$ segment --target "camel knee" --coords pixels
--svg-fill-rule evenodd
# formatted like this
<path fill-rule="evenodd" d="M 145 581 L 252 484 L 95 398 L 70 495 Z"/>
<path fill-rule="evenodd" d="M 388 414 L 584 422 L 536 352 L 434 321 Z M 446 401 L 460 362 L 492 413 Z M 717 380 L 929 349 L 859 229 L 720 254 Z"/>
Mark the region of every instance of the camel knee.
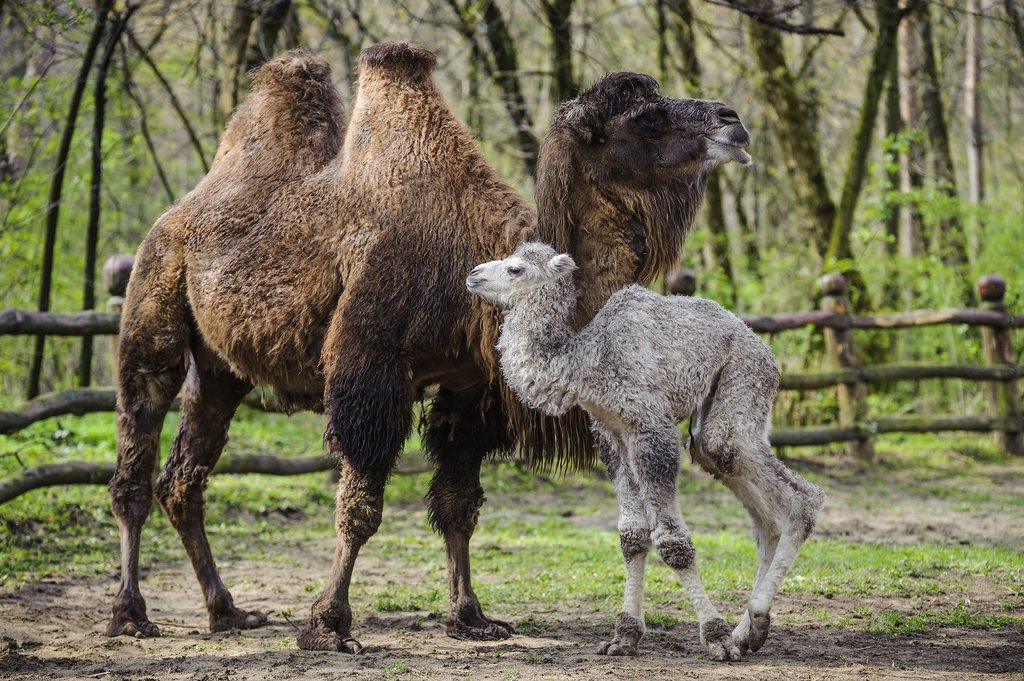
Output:
<path fill-rule="evenodd" d="M 354 543 L 362 544 L 376 533 L 382 521 L 383 497 L 384 485 L 383 481 L 370 479 L 355 473 L 347 467 L 340 483 L 336 500 L 336 530 L 339 537 L 343 537 Z"/>
<path fill-rule="evenodd" d="M 111 495 L 112 510 L 116 518 L 128 522 L 140 522 L 146 518 L 151 510 L 153 494 L 152 483 L 149 476 L 135 477 L 127 475 L 119 469 L 110 482 L 108 488 Z"/>
<path fill-rule="evenodd" d="M 655 540 L 656 548 L 663 561 L 674 570 L 684 570 L 692 568 L 695 563 L 695 548 L 691 538 L 685 534 L 670 534 L 659 537 Z"/>
<path fill-rule="evenodd" d="M 619 537 L 622 554 L 624 559 L 628 561 L 638 556 L 647 554 L 651 546 L 651 534 L 649 529 L 645 528 L 620 529 Z"/>
<path fill-rule="evenodd" d="M 435 478 L 428 491 L 428 516 L 433 529 L 443 534 L 454 532 L 468 536 L 473 534 L 479 518 L 479 513 L 486 499 L 483 489 L 477 480 L 467 481 L 463 484 L 448 480 Z"/>
<path fill-rule="evenodd" d="M 180 468 L 174 468 L 169 464 L 158 478 L 155 489 L 157 499 L 173 524 L 193 513 L 201 512 L 203 507 L 203 495 L 207 482 L 209 471 L 206 466 L 188 466 Z"/>

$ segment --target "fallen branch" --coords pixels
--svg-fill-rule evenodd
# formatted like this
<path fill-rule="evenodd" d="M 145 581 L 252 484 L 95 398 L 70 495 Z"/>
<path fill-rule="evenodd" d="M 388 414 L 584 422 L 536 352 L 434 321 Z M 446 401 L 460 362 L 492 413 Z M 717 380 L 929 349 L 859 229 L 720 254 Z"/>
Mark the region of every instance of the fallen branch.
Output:
<path fill-rule="evenodd" d="M 44 394 L 26 402 L 21 408 L 13 411 L 0 411 L 0 434 L 12 434 L 38 421 L 57 416 L 70 414 L 79 415 L 98 412 L 111 412 L 115 409 L 116 395 L 115 389 L 76 389 L 55 393 Z"/>
<path fill-rule="evenodd" d="M 23 429 L 39 421 L 61 415 L 82 415 L 87 413 L 114 412 L 116 404 L 116 388 L 90 388 L 88 389 L 74 389 L 41 395 L 27 402 L 19 408 L 9 411 L 0 411 L 0 434 L 8 435 Z M 243 404 L 251 408 L 269 412 L 283 412 L 274 395 L 254 390 L 243 399 Z M 179 409 L 179 402 L 175 399 L 170 410 L 175 411 Z"/>
<path fill-rule="evenodd" d="M 0 504 L 7 502 L 31 490 L 56 485 L 108 484 L 115 472 L 115 462 L 90 463 L 86 462 L 67 462 L 69 463 L 43 465 L 23 469 L 15 475 L 0 481 Z M 220 461 L 212 474 L 260 474 L 288 476 L 331 470 L 336 466 L 333 458 L 325 456 L 296 459 L 284 459 L 268 455 L 249 455 L 226 458 Z"/>
<path fill-rule="evenodd" d="M 114 474 L 116 464 L 112 462 L 102 462 L 94 463 L 77 461 L 58 464 L 51 464 L 25 468 L 8 478 L 0 480 L 0 504 L 5 503 L 29 491 L 45 487 L 63 485 L 108 484 Z M 336 458 L 329 455 L 292 459 L 287 459 L 260 454 L 227 457 L 221 460 L 213 470 L 213 475 L 232 474 L 258 474 L 282 476 L 291 476 L 328 471 L 337 468 Z M 396 470 L 395 475 L 413 475 L 434 471 L 432 467 L 412 466 Z"/>

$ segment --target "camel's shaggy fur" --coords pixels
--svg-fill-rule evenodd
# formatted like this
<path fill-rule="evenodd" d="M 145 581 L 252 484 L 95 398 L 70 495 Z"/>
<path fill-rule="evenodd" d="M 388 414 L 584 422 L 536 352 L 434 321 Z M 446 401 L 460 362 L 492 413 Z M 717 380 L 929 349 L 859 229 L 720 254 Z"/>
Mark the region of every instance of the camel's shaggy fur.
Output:
<path fill-rule="evenodd" d="M 579 404 L 590 414 L 601 457 L 615 485 L 620 504 L 620 541 L 627 572 L 625 604 L 617 624 L 615 639 L 600 648 L 606 654 L 635 654 L 644 631 L 642 604 L 644 560 L 652 543 L 687 588 L 700 622 L 700 637 L 714 660 L 737 660 L 743 650 L 757 651 L 767 638 L 770 606 L 798 550 L 811 531 L 825 499 L 823 492 L 772 457 L 768 437 L 771 410 L 780 379 L 776 361 L 769 347 L 739 319 L 714 302 L 698 298 L 665 298 L 634 284 L 615 293 L 587 326 L 577 333 L 572 327 L 579 289 L 572 276 L 577 269 L 572 258 L 540 243 L 522 245 L 511 257 L 477 266 L 467 279 L 468 290 L 507 308 L 498 347 L 504 378 L 526 404 L 556 416 Z M 760 563 L 754 589 L 742 622 L 732 632 L 708 598 L 696 571 L 694 547 L 675 500 L 680 442 L 678 423 L 691 419 L 690 449 L 694 460 L 731 488 L 751 514 Z"/>
<path fill-rule="evenodd" d="M 719 103 L 662 98 L 650 77 L 612 73 L 559 112 L 540 156 L 540 180 L 599 198 L 590 205 L 577 200 L 568 219 L 558 200 L 541 200 L 539 215 L 487 166 L 469 132 L 456 120 L 433 82 L 434 52 L 407 44 L 380 44 L 361 55 L 358 93 L 347 128 L 324 60 L 300 51 L 269 62 L 255 73 L 251 94 L 229 122 L 210 172 L 194 190 L 160 216 L 139 250 L 122 315 L 119 373 L 117 471 L 110 487 L 121 534 L 122 580 L 107 634 L 156 635 L 137 583 L 140 533 L 151 504 L 160 428 L 167 410 L 183 383 L 181 427 L 155 491 L 187 550 L 202 586 L 213 630 L 257 626 L 264 616 L 237 609 L 218 574 L 205 534 L 202 490 L 225 442 L 228 424 L 242 396 L 256 384 L 268 385 L 286 406 L 321 408 L 327 413 L 326 443 L 343 464 L 335 511 L 338 542 L 330 577 L 298 642 L 301 648 L 355 652 L 348 592 L 357 553 L 380 524 L 384 487 L 411 426 L 414 401 L 430 386 L 438 386 L 422 424 L 424 448 L 438 467 L 427 494 L 432 526 L 444 536 L 449 570 L 449 634 L 467 638 L 507 638 L 512 628 L 484 617 L 469 579 L 469 543 L 484 496 L 478 480 L 481 461 L 492 452 L 518 453 L 533 464 L 582 468 L 591 462 L 593 446 L 585 416 L 578 408 L 558 419 L 533 412 L 515 399 L 500 379 L 496 350 L 500 314 L 464 292 L 463 275 L 474 263 L 507 255 L 528 237 L 572 245 L 594 293 L 591 308 L 580 306 L 580 319 L 587 319 L 609 293 L 632 280 L 646 281 L 673 261 L 713 166 L 729 158 L 743 159 L 749 136 L 733 112 Z M 625 157 L 604 149 L 612 146 L 646 150 L 643 157 Z M 669 204 L 676 206 L 671 225 L 661 211 Z"/>

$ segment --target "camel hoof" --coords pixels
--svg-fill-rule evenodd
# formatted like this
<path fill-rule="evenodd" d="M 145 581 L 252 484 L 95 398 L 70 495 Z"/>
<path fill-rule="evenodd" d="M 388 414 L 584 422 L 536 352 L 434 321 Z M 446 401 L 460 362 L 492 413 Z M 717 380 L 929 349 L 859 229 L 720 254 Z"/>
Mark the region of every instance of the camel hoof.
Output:
<path fill-rule="evenodd" d="M 355 655 L 361 653 L 364 649 L 361 643 L 350 636 L 343 636 L 324 627 L 306 628 L 298 638 L 298 647 L 303 650 L 338 652 Z"/>
<path fill-rule="evenodd" d="M 757 652 L 767 640 L 770 626 L 770 614 L 767 612 L 760 614 L 750 613 L 750 631 L 747 643 L 748 648 L 752 652 Z"/>
<path fill-rule="evenodd" d="M 244 611 L 233 607 L 231 610 L 227 612 L 215 617 L 211 615 L 210 622 L 210 632 L 213 633 L 236 630 L 243 630 L 256 628 L 266 624 L 268 619 L 266 614 L 256 611 Z"/>
<path fill-rule="evenodd" d="M 449 621 L 446 627 L 446 632 L 449 637 L 461 640 L 491 641 L 508 639 L 516 632 L 511 624 L 496 620 L 489 620 L 483 617 L 476 617 L 469 621 L 461 620 Z"/>
<path fill-rule="evenodd" d="M 741 651 L 734 640 L 729 626 L 723 619 L 716 619 L 703 623 L 700 628 L 700 638 L 706 648 L 709 659 L 716 661 L 739 661 L 742 657 Z"/>
<path fill-rule="evenodd" d="M 146 619 L 132 620 L 125 617 L 117 617 L 116 615 L 108 625 L 105 633 L 107 637 L 128 636 L 139 638 L 155 638 L 161 635 L 159 628 L 154 624 Z"/>
<path fill-rule="evenodd" d="M 611 641 L 603 643 L 598 649 L 597 653 L 600 655 L 617 656 L 638 656 L 638 649 L 636 644 L 630 644 L 616 639 Z"/>

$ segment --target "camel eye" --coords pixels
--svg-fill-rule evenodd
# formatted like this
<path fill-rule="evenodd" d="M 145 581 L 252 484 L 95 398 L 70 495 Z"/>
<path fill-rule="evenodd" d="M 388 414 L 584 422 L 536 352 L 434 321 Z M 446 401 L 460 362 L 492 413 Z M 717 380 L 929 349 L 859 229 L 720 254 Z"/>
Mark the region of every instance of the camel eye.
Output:
<path fill-rule="evenodd" d="M 508 274 L 514 277 L 521 275 L 523 271 L 523 268 L 518 266 L 511 266 L 507 268 Z"/>
<path fill-rule="evenodd" d="M 634 119 L 639 126 L 647 130 L 652 131 L 661 129 L 667 123 L 667 113 L 662 109 L 656 108 L 654 109 L 649 109 L 638 116 Z"/>

